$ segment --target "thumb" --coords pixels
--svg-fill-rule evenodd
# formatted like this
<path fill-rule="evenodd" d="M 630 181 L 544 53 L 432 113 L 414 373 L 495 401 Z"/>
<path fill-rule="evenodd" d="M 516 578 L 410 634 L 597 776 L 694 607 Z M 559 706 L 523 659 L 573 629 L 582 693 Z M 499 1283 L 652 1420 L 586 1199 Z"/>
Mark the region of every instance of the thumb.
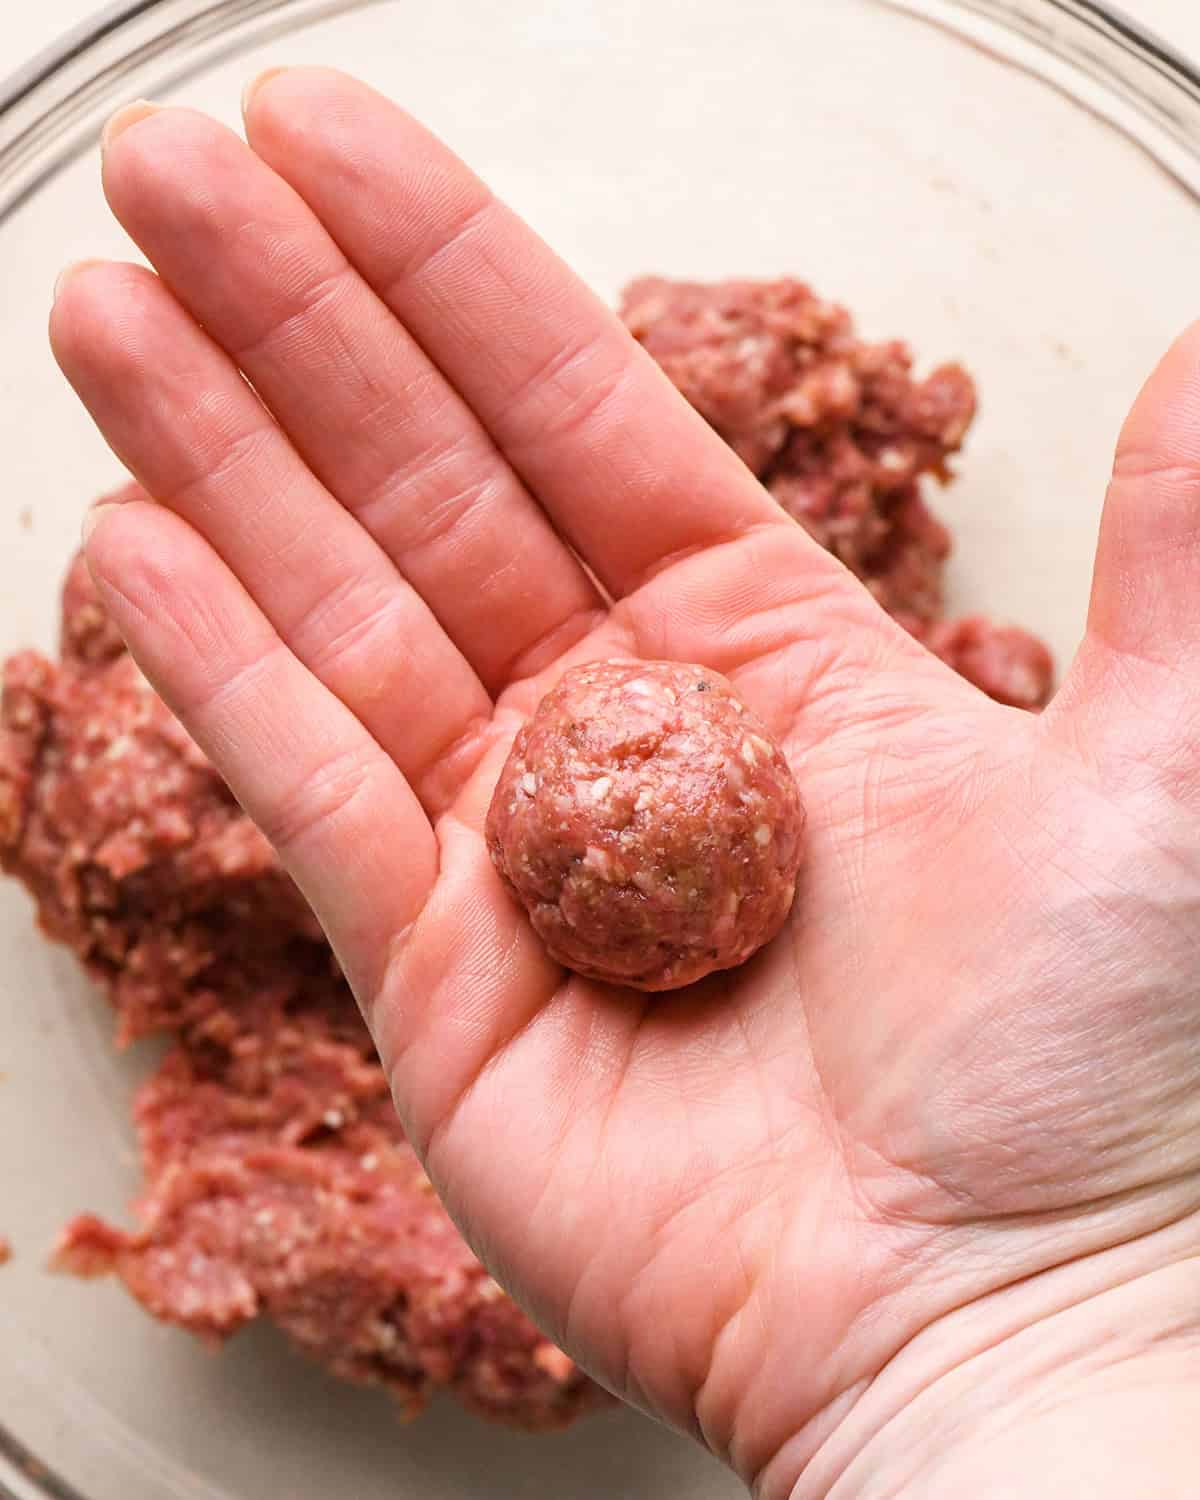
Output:
<path fill-rule="evenodd" d="M 1192 727 L 1200 713 L 1200 326 L 1197 322 L 1172 347 L 1143 388 L 1122 431 L 1101 524 L 1086 635 L 1048 720 L 1066 726 L 1074 739 L 1105 759 L 1134 759 L 1163 771 L 1184 770 L 1195 781 Z"/>

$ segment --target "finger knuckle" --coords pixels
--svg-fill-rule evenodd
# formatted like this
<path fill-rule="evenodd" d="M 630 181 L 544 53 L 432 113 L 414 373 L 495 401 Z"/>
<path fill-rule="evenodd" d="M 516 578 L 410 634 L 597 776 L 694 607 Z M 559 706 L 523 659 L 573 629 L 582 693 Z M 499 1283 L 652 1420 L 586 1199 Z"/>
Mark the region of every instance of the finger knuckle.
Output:
<path fill-rule="evenodd" d="M 323 842 L 354 816 L 370 785 L 371 771 L 363 757 L 352 749 L 340 748 L 303 769 L 296 780 L 277 794 L 263 820 L 263 830 L 275 848 L 285 855 L 303 843 Z"/>

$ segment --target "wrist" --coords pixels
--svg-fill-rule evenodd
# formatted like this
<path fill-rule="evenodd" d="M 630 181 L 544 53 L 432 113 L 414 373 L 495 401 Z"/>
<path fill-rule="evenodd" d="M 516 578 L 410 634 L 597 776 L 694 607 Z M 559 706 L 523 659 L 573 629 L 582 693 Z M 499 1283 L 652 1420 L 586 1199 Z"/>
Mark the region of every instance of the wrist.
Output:
<path fill-rule="evenodd" d="M 1085 1493 L 1097 1500 L 1192 1495 L 1200 1462 L 1200 1215 L 1194 1215 L 1123 1245 L 1022 1278 L 938 1316 L 905 1344 L 876 1375 L 848 1390 L 777 1455 L 757 1478 L 756 1491 L 769 1500 L 952 1500 L 968 1493 L 979 1500 Z"/>

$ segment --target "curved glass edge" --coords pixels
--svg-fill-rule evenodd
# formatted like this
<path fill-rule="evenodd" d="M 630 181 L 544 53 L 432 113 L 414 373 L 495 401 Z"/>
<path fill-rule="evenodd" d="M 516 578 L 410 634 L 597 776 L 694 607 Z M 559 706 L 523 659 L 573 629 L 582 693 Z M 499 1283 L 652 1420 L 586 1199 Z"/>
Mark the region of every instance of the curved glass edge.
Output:
<path fill-rule="evenodd" d="M 1193 61 L 1119 7 L 1108 4 L 1106 0 L 959 0 L 960 4 L 977 13 L 1001 20 L 1012 29 L 1023 31 L 1055 49 L 1077 49 L 1076 61 L 1092 61 L 1080 41 L 1088 32 L 1116 42 L 1126 51 L 1131 50 L 1177 83 L 1184 80 L 1191 86 L 1186 88 L 1195 102 L 1200 103 L 1200 63 Z M 1115 82 L 1127 76 L 1123 70 L 1106 70 Z"/>
<path fill-rule="evenodd" d="M 0 1500 L 86 1500 L 85 1496 L 51 1471 L 8 1432 L 0 1427 Z"/>
<path fill-rule="evenodd" d="M 4 116 L 22 99 L 67 64 L 97 45 L 107 36 L 125 26 L 133 19 L 152 10 L 159 0 L 117 0 L 117 2 L 85 18 L 11 74 L 0 85 L 0 117 Z"/>
<path fill-rule="evenodd" d="M 1169 172 L 1192 196 L 1200 197 L 1200 63 L 1191 61 L 1117 9 L 1094 0 L 878 0 L 964 36 L 1061 90 L 1128 136 Z"/>
<path fill-rule="evenodd" d="M 11 215 L 36 189 L 98 140 L 100 129 L 112 108 L 148 89 L 167 90 L 242 52 L 343 12 L 366 8 L 383 0 L 120 0 L 77 28 L 0 85 L 0 224 Z"/>

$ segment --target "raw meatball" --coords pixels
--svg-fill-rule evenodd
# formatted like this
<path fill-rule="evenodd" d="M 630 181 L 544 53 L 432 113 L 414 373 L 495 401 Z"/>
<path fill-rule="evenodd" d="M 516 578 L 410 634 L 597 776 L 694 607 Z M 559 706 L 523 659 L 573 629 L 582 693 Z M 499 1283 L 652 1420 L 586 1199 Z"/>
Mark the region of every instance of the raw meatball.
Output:
<path fill-rule="evenodd" d="M 779 932 L 793 902 L 804 815 L 796 784 L 782 752 L 721 676 L 696 665 L 613 661 L 586 665 L 567 673 L 522 730 L 500 777 L 487 822 L 488 846 L 497 869 L 528 910 L 534 927 L 554 957 L 583 975 L 651 991 L 674 989 L 742 962 Z"/>

